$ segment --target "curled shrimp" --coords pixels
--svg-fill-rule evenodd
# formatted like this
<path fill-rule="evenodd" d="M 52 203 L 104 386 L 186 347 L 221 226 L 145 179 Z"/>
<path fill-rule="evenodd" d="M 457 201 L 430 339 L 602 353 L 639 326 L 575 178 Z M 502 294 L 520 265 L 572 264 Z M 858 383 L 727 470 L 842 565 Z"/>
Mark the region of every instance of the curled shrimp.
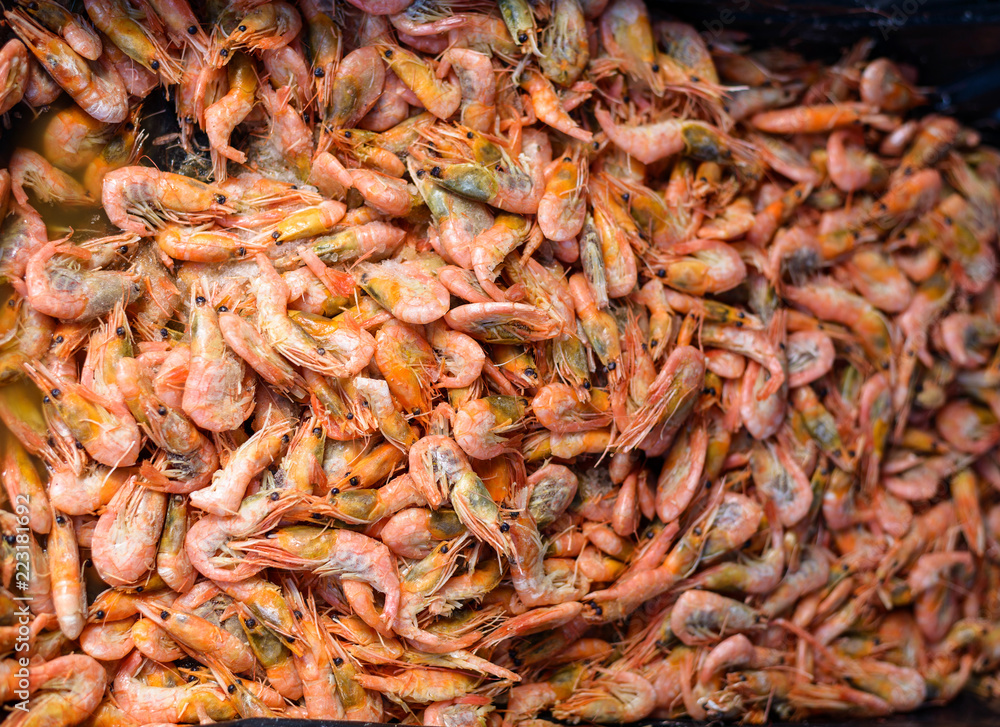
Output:
<path fill-rule="evenodd" d="M 109 219 L 121 229 L 140 235 L 150 235 L 155 228 L 163 228 L 167 222 L 194 224 L 210 221 L 218 215 L 233 212 L 232 208 L 226 206 L 227 197 L 218 187 L 200 182 L 189 177 L 144 167 L 127 166 L 110 172 L 103 177 L 102 204 Z"/>

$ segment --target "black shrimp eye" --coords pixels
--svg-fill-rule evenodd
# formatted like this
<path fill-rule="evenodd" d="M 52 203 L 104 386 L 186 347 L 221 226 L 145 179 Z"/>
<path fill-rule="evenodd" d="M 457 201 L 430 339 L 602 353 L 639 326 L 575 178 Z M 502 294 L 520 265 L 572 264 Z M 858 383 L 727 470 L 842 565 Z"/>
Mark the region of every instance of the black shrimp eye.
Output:
<path fill-rule="evenodd" d="M 340 492 L 339 488 L 333 487 L 335 488 L 332 488 L 329 494 L 332 496 L 338 495 Z"/>
<path fill-rule="evenodd" d="M 445 554 L 449 552 L 449 545 L 445 544 L 441 546 L 441 548 L 440 552 L 444 554 Z"/>
<path fill-rule="evenodd" d="M 343 658 L 338 656 L 339 657 L 335 657 L 333 661 L 335 666 L 339 667 L 342 666 L 343 662 Z"/>
<path fill-rule="evenodd" d="M 166 407 L 161 405 L 158 409 L 158 413 L 160 416 L 164 416 L 168 413 Z"/>
<path fill-rule="evenodd" d="M 51 393 L 52 397 L 58 399 L 61 395 L 61 390 L 57 388 L 51 390 Z"/>
<path fill-rule="evenodd" d="M 235 684 L 230 684 L 227 688 L 227 693 L 232 694 L 236 691 L 236 687 Z"/>
<path fill-rule="evenodd" d="M 438 166 L 436 166 L 431 169 L 431 175 L 436 178 L 440 178 L 442 169 Z"/>
<path fill-rule="evenodd" d="M 317 353 L 322 356 L 326 354 L 326 352 L 325 348 L 319 347 L 321 348 L 317 348 Z"/>
<path fill-rule="evenodd" d="M 247 26 L 245 25 L 240 25 L 238 28 L 239 32 L 246 32 L 247 30 Z"/>
<path fill-rule="evenodd" d="M 123 337 L 126 335 L 126 331 L 124 327 L 120 326 L 116 328 L 116 333 L 119 337 Z"/>
<path fill-rule="evenodd" d="M 280 493 L 278 492 L 272 492 L 270 496 L 271 501 L 276 501 L 281 498 L 280 497 Z"/>
<path fill-rule="evenodd" d="M 60 335 L 56 335 L 54 339 L 56 343 L 63 343 L 65 339 L 63 335 L 59 334 Z"/>
<path fill-rule="evenodd" d="M 136 282 L 137 283 L 133 283 L 132 288 L 134 291 L 138 292 L 142 290 L 142 286 L 140 283 Z"/>
<path fill-rule="evenodd" d="M 9 545 L 11 545 L 15 544 L 16 540 L 16 536 L 11 534 L 4 536 L 4 538 L 5 542 Z"/>
<path fill-rule="evenodd" d="M 256 620 L 252 617 L 248 618 L 247 618 L 245 622 L 247 627 L 251 629 L 255 628 L 257 624 Z"/>
<path fill-rule="evenodd" d="M 217 308 L 218 312 L 228 312 L 229 310 L 227 306 L 223 305 L 222 305 Z"/>
<path fill-rule="evenodd" d="M 314 76 L 318 78 L 321 78 L 325 76 L 325 72 L 323 68 L 319 67 L 318 67 L 314 69 Z"/>
<path fill-rule="evenodd" d="M 275 230 L 271 235 L 272 239 L 277 240 L 281 235 L 280 231 Z"/>
<path fill-rule="evenodd" d="M 466 135 L 468 139 L 473 139 L 474 137 L 473 131 L 472 133 L 471 131 L 466 133 L 468 134 Z"/>
<path fill-rule="evenodd" d="M 626 202 L 630 201 L 630 193 L 626 192 L 622 194 L 622 200 Z"/>
<path fill-rule="evenodd" d="M 528 35 L 527 34 L 522 32 L 518 36 L 518 41 L 521 45 L 522 44 L 526 43 L 528 39 Z"/>
<path fill-rule="evenodd" d="M 98 619 L 102 619 L 105 617 L 106 613 L 103 609 L 99 609 L 99 610 L 95 612 L 95 617 Z"/>
<path fill-rule="evenodd" d="M 55 518 L 57 524 L 62 525 L 66 522 L 65 516 L 59 515 Z"/>
<path fill-rule="evenodd" d="M 150 62 L 150 66 L 153 71 L 159 70 L 160 66 L 160 64 L 158 60 L 154 59 Z"/>
<path fill-rule="evenodd" d="M 283 444 L 288 444 L 290 440 L 289 435 L 286 434 L 282 435 L 281 440 Z"/>
<path fill-rule="evenodd" d="M 220 48 L 219 55 L 222 57 L 227 57 L 229 54 L 229 50 L 225 48 L 221 49 Z"/>
<path fill-rule="evenodd" d="M 347 419 L 349 420 L 353 420 L 354 418 L 354 417 L 353 413 L 349 412 L 348 412 L 346 416 Z"/>
<path fill-rule="evenodd" d="M 355 487 L 359 486 L 360 482 L 360 480 L 358 476 L 352 476 L 349 481 L 351 486 Z"/>
<path fill-rule="evenodd" d="M 128 250 L 128 246 L 124 245 L 122 245 L 119 249 L 119 253 L 125 255 L 123 254 L 127 254 Z"/>
<path fill-rule="evenodd" d="M 660 70 L 660 65 L 656 63 L 652 64 L 651 69 L 654 73 L 658 73 Z"/>
<path fill-rule="evenodd" d="M 39 9 L 37 8 L 39 7 L 37 2 L 30 2 L 28 6 L 30 10 L 34 11 Z"/>
<path fill-rule="evenodd" d="M 195 300 L 196 304 L 201 305 L 205 303 L 207 299 L 203 296 L 198 295 Z"/>
<path fill-rule="evenodd" d="M 392 58 L 393 54 L 393 50 L 391 49 L 386 49 L 384 53 L 385 57 L 388 58 Z"/>
<path fill-rule="evenodd" d="M 187 28 L 187 31 L 190 35 L 194 35 L 198 33 L 198 26 L 194 25 L 192 25 Z"/>
<path fill-rule="evenodd" d="M 241 257 L 246 255 L 246 248 L 244 247 L 240 247 L 237 251 L 238 253 Z"/>
<path fill-rule="evenodd" d="M 225 204 L 227 200 L 226 196 L 221 194 L 217 195 L 216 196 L 216 202 L 221 205 Z"/>
<path fill-rule="evenodd" d="M 657 277 L 664 278 L 666 277 L 666 271 L 665 269 L 661 269 L 656 271 L 656 273 Z"/>
<path fill-rule="evenodd" d="M 509 524 L 505 522 L 500 525 L 500 531 L 504 533 L 508 532 L 510 528 Z"/>
<path fill-rule="evenodd" d="M 165 611 L 161 611 L 160 616 L 162 620 L 168 620 L 170 616 L 168 612 L 164 610 Z"/>
<path fill-rule="evenodd" d="M 169 333 L 167 329 L 165 328 L 161 328 L 160 333 L 160 334 L 163 339 L 167 339 L 169 337 Z"/>
<path fill-rule="evenodd" d="M 49 396 L 43 396 L 43 403 L 50 403 L 51 400 Z"/>
<path fill-rule="evenodd" d="M 424 175 L 425 177 L 425 170 L 421 169 L 417 171 L 416 176 L 419 178 L 423 178 Z"/>
<path fill-rule="evenodd" d="M 317 437 L 321 436 L 323 432 L 322 428 L 318 427 L 314 427 L 312 431 L 312 434 Z"/>
<path fill-rule="evenodd" d="M 610 372 L 615 370 L 617 366 L 616 362 L 612 361 L 607 364 L 607 368 Z"/>
<path fill-rule="evenodd" d="M 296 609 L 293 613 L 296 618 L 299 619 L 303 618 L 303 614 L 300 610 Z"/>

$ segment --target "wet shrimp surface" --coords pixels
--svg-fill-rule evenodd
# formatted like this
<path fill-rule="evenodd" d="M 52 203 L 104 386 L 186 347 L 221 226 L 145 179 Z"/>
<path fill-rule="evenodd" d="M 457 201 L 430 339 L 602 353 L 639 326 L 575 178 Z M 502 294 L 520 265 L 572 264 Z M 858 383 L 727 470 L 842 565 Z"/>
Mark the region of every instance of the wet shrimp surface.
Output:
<path fill-rule="evenodd" d="M 707 41 L 691 26 L 651 16 L 641 0 L 297 0 L 190 3 L 186 0 L 15 0 L 0 24 L 0 108 L 5 161 L 0 177 L 0 680 L 6 727 L 192 724 L 270 716 L 463 727 L 519 727 L 682 718 L 746 722 L 881 716 L 948 701 L 963 692 L 1000 696 L 1000 285 L 996 276 L 1000 197 L 1000 155 L 954 119 L 932 114 L 916 74 L 859 43 L 829 65 L 781 48 L 755 50 L 733 31 Z"/>

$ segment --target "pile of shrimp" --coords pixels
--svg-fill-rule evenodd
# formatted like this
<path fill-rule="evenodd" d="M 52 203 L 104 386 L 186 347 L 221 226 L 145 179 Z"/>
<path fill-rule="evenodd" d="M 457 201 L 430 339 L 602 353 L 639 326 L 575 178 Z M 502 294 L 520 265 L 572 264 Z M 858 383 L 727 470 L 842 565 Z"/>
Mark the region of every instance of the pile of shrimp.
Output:
<path fill-rule="evenodd" d="M 952 118 L 930 114 L 912 69 L 879 57 L 862 41 L 829 66 L 783 49 L 755 50 L 735 31 L 706 40 L 690 25 L 652 18 L 640 0 L 355 0 L 332 7 L 321 2 L 142 0 L 25 1 L 6 11 L 0 70 L 6 168 L 0 172 L 0 477 L 0 694 L 9 711 L 3 726 L 197 724 L 258 715 L 465 727 L 538 727 L 684 717 L 759 723 L 824 715 L 873 717 L 1000 690 L 1000 287 L 996 274 L 1000 155 Z M 155 92 L 177 122 L 170 134 L 149 137 L 143 100 Z M 155 168 L 147 155 L 164 146 L 179 163 L 170 171 Z"/>

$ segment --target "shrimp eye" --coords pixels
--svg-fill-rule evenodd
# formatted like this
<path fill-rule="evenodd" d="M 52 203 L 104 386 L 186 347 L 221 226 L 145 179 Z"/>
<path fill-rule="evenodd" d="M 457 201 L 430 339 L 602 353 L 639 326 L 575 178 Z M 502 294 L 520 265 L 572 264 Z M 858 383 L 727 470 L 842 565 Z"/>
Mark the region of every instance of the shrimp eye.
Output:
<path fill-rule="evenodd" d="M 277 501 L 280 497 L 280 493 L 278 492 L 274 492 L 270 495 L 270 499 L 273 501 Z"/>
<path fill-rule="evenodd" d="M 700 527 L 696 527 L 693 529 L 693 533 L 697 536 L 703 535 L 702 534 L 702 530 Z"/>
<path fill-rule="evenodd" d="M 340 667 L 343 663 L 343 658 L 338 656 L 339 657 L 335 657 L 333 661 L 335 666 Z"/>
<path fill-rule="evenodd" d="M 422 410 L 418 407 L 414 407 L 412 410 L 412 414 L 416 416 L 420 415 Z"/>
<path fill-rule="evenodd" d="M 272 239 L 277 240 L 281 235 L 280 231 L 275 230 L 271 235 Z"/>
<path fill-rule="evenodd" d="M 386 49 L 383 55 L 387 58 L 392 58 L 393 54 L 393 50 L 391 49 Z"/>
<path fill-rule="evenodd" d="M 98 619 L 102 619 L 106 616 L 105 610 L 101 609 L 95 612 L 95 617 Z"/>
<path fill-rule="evenodd" d="M 120 326 L 116 328 L 116 333 L 119 337 L 123 337 L 126 335 L 126 331 L 124 327 Z"/>
<path fill-rule="evenodd" d="M 533 378 L 537 376 L 537 375 L 536 371 L 532 368 L 526 368 L 524 372 L 525 375 Z"/>
<path fill-rule="evenodd" d="M 310 123 L 310 118 L 311 118 L 308 112 L 304 112 L 306 113 L 303 113 L 303 120 L 306 124 Z"/>
<path fill-rule="evenodd" d="M 326 352 L 325 348 L 317 348 L 317 353 L 321 356 L 326 354 Z"/>
<path fill-rule="evenodd" d="M 588 381 L 583 382 L 583 386 L 585 390 L 589 390 L 592 388 L 592 384 Z"/>
<path fill-rule="evenodd" d="M 473 139 L 474 137 L 473 131 L 472 133 L 471 131 L 466 133 L 468 134 L 466 135 L 468 139 Z"/>
<path fill-rule="evenodd" d="M 219 194 L 220 195 L 216 195 L 216 202 L 220 205 L 221 205 L 225 204 L 227 200 L 226 196 Z"/>
<path fill-rule="evenodd" d="M 161 328 L 160 333 L 160 334 L 163 339 L 167 339 L 169 337 L 169 333 L 167 329 L 165 328 Z"/>
<path fill-rule="evenodd" d="M 52 397 L 57 399 L 61 396 L 61 392 L 62 393 L 60 389 L 56 388 L 57 389 L 52 389 L 51 392 Z"/>
<path fill-rule="evenodd" d="M 227 57 L 229 54 L 229 50 L 225 48 L 221 49 L 220 48 L 219 55 L 222 57 Z"/>
<path fill-rule="evenodd" d="M 15 544 L 16 540 L 16 536 L 15 536 L 11 534 L 4 536 L 4 538 L 5 542 L 9 545 L 11 545 Z"/>
<path fill-rule="evenodd" d="M 425 176 L 425 171 L 421 169 L 417 171 L 416 176 L 419 178 L 423 178 L 424 174 Z"/>
<path fill-rule="evenodd" d="M 329 494 L 332 496 L 338 495 L 340 492 L 339 488 L 334 487 L 336 488 L 332 488 Z"/>
<path fill-rule="evenodd" d="M 193 124 L 195 122 L 195 118 L 191 115 L 187 115 L 185 118 L 185 123 L 189 124 Z"/>
<path fill-rule="evenodd" d="M 39 7 L 37 2 L 30 2 L 28 6 L 29 9 L 33 11 L 38 10 L 38 6 Z"/>
<path fill-rule="evenodd" d="M 293 613 L 296 618 L 299 619 L 303 618 L 303 614 L 300 610 L 296 609 Z"/>
<path fill-rule="evenodd" d="M 282 435 L 281 440 L 283 444 L 288 444 L 290 440 L 289 435 L 286 434 Z"/>
<path fill-rule="evenodd" d="M 318 427 L 317 427 L 312 430 L 313 435 L 318 437 L 322 435 L 322 428 Z"/>
<path fill-rule="evenodd" d="M 158 409 L 158 413 L 160 416 L 164 416 L 168 413 L 166 407 L 161 405 Z"/>
<path fill-rule="evenodd" d="M 509 531 L 510 527 L 509 523 L 506 523 L 506 522 L 501 524 L 499 528 L 501 532 L 505 533 Z"/>
<path fill-rule="evenodd" d="M 246 252 L 246 251 L 245 247 L 239 247 L 237 251 L 240 256 L 245 256 Z"/>
<path fill-rule="evenodd" d="M 197 34 L 198 30 L 198 26 L 194 25 L 192 25 L 187 28 L 187 32 L 191 35 L 193 35 Z"/>
<path fill-rule="evenodd" d="M 255 628 L 257 624 L 256 620 L 252 617 L 248 618 L 247 618 L 245 622 L 247 627 L 252 629 Z"/>
<path fill-rule="evenodd" d="M 150 65 L 151 69 L 155 71 L 159 69 L 160 68 L 160 64 L 158 60 L 154 59 L 150 62 Z"/>
<path fill-rule="evenodd" d="M 65 523 L 65 517 L 61 515 L 57 515 L 55 519 L 57 524 L 61 525 Z"/>
<path fill-rule="evenodd" d="M 247 30 L 247 26 L 245 25 L 240 25 L 238 28 L 239 32 L 246 32 Z"/>
<path fill-rule="evenodd" d="M 617 367 L 617 366 L 616 362 L 612 361 L 607 364 L 607 370 L 610 371 L 614 371 Z"/>
<path fill-rule="evenodd" d="M 599 149 L 600 145 L 599 142 L 595 141 L 594 141 L 592 145 L 594 149 Z"/>
<path fill-rule="evenodd" d="M 54 339 L 56 343 L 61 343 L 65 340 L 63 335 L 59 334 Z"/>
<path fill-rule="evenodd" d="M 521 44 L 525 43 L 529 40 L 527 34 L 522 32 L 518 36 L 518 42 Z"/>
<path fill-rule="evenodd" d="M 125 244 L 119 248 L 120 255 L 121 254 L 125 255 L 128 251 L 128 248 Z"/>
<path fill-rule="evenodd" d="M 447 544 L 445 544 L 441 546 L 441 551 L 439 551 L 443 554 L 445 554 L 449 552 L 449 548 Z"/>
<path fill-rule="evenodd" d="M 352 476 L 349 481 L 351 486 L 355 487 L 359 486 L 360 482 L 359 477 L 357 476 Z"/>
<path fill-rule="evenodd" d="M 441 168 L 438 166 L 436 166 L 431 169 L 431 175 L 436 178 L 440 178 L 441 174 Z"/>
<path fill-rule="evenodd" d="M 573 160 L 569 157 L 564 157 L 563 160 L 563 162 L 567 163 L 571 163 L 572 161 Z"/>
<path fill-rule="evenodd" d="M 236 688 L 235 684 L 230 684 L 227 688 L 227 692 L 231 694 L 233 694 L 236 690 Z"/>
<path fill-rule="evenodd" d="M 168 612 L 164 610 L 165 611 L 161 611 L 160 616 L 162 620 L 168 620 L 170 616 Z"/>
<path fill-rule="evenodd" d="M 630 193 L 626 192 L 622 194 L 622 200 L 626 202 L 630 201 Z"/>
<path fill-rule="evenodd" d="M 321 78 L 325 76 L 325 72 L 323 68 L 319 67 L 318 67 L 314 69 L 314 76 L 318 78 Z"/>
<path fill-rule="evenodd" d="M 134 291 L 138 292 L 142 290 L 142 287 L 140 283 L 136 282 L 137 283 L 133 283 L 132 287 Z"/>
<path fill-rule="evenodd" d="M 83 450 L 84 446 L 78 441 L 77 440 L 74 444 L 77 450 Z"/>
<path fill-rule="evenodd" d="M 354 416 L 353 413 L 349 412 L 348 412 L 346 416 L 347 419 L 349 420 L 353 420 Z"/>
<path fill-rule="evenodd" d="M 224 305 L 220 305 L 218 309 L 218 312 L 228 312 L 228 307 Z"/>
<path fill-rule="evenodd" d="M 207 299 L 203 296 L 198 295 L 195 300 L 196 304 L 201 305 L 205 303 Z"/>

